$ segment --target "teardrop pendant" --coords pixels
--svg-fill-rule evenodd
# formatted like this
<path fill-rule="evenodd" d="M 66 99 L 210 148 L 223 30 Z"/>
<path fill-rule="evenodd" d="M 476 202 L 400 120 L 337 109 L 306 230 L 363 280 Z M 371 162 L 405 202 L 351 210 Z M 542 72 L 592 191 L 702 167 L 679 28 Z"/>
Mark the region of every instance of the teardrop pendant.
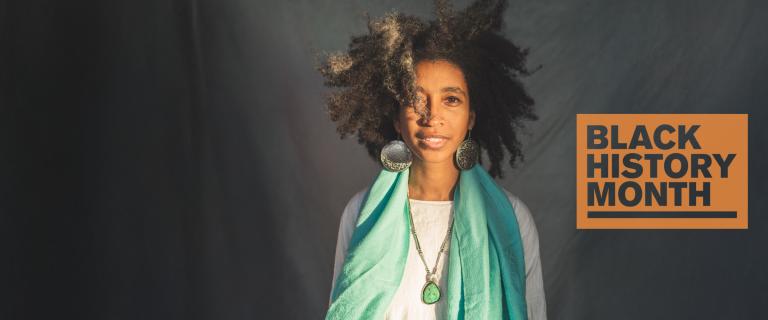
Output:
<path fill-rule="evenodd" d="M 422 301 L 426 304 L 431 304 L 435 303 L 439 300 L 441 295 L 439 288 L 435 282 L 431 281 L 427 281 L 422 290 Z"/>

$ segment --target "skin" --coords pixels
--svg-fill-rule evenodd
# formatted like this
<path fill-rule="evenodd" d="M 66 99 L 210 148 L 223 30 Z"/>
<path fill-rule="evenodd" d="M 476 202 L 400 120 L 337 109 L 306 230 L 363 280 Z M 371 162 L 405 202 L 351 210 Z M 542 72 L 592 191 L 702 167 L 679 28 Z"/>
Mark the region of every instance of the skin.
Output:
<path fill-rule="evenodd" d="M 417 63 L 415 68 L 416 82 L 420 102 L 413 106 L 401 108 L 394 122 L 395 129 L 414 154 L 409 177 L 409 197 L 413 199 L 434 201 L 453 200 L 453 192 L 458 181 L 460 170 L 454 163 L 454 157 L 459 145 L 465 138 L 469 129 L 474 126 L 475 114 L 470 108 L 469 93 L 464 74 L 458 66 L 446 60 L 424 60 Z M 423 138 L 431 135 L 440 135 L 448 138 L 437 148 L 431 147 Z"/>

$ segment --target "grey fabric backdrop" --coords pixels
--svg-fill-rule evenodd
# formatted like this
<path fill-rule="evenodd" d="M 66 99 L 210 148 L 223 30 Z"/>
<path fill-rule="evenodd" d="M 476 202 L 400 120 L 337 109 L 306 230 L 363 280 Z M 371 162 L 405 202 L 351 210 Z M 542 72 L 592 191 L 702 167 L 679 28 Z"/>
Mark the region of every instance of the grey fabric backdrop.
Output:
<path fill-rule="evenodd" d="M 376 16 L 393 9 L 430 17 L 430 1 L 193 1 L 176 0 L 117 3 L 92 1 L 0 1 L 0 230 L 3 249 L 0 318 L 157 319 L 317 319 L 323 316 L 330 291 L 334 248 L 340 214 L 348 198 L 372 181 L 379 168 L 352 139 L 339 140 L 322 106 L 323 81 L 313 68 L 315 52 L 344 49 L 351 35 L 366 31 L 364 11 Z M 506 14 L 505 34 L 531 50 L 529 65 L 545 67 L 524 81 L 535 99 L 540 120 L 529 124 L 525 141 L 525 162 L 499 182 L 530 206 L 541 238 L 541 253 L 550 319 L 765 319 L 768 282 L 766 172 L 768 53 L 768 1 L 686 1 L 514 1 Z M 575 115 L 579 113 L 749 113 L 750 217 L 749 230 L 581 231 L 575 230 Z"/>

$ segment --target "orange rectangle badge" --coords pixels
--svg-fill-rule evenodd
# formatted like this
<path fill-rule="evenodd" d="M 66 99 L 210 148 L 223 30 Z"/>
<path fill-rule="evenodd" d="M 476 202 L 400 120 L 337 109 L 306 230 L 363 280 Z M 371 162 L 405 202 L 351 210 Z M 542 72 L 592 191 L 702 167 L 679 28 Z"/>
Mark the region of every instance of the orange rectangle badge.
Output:
<path fill-rule="evenodd" d="M 576 182 L 577 186 L 577 229 L 748 229 L 748 114 L 577 114 Z"/>

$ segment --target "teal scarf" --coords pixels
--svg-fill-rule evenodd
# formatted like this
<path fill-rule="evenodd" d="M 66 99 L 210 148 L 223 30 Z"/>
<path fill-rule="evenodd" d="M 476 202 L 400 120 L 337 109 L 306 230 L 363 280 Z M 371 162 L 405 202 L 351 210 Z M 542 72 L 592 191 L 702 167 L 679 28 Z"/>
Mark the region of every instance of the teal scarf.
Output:
<path fill-rule="evenodd" d="M 458 186 L 454 192 L 454 227 L 449 250 L 447 288 L 441 288 L 442 299 L 446 299 L 449 319 L 527 319 L 525 296 L 525 269 L 523 249 L 516 216 L 506 194 L 479 164 L 470 169 L 461 171 Z M 382 170 L 370 188 L 362 205 L 345 261 L 332 293 L 332 302 L 325 319 L 382 319 L 400 283 L 410 244 L 409 219 L 406 205 L 408 186 L 409 168 L 399 173 Z"/>

